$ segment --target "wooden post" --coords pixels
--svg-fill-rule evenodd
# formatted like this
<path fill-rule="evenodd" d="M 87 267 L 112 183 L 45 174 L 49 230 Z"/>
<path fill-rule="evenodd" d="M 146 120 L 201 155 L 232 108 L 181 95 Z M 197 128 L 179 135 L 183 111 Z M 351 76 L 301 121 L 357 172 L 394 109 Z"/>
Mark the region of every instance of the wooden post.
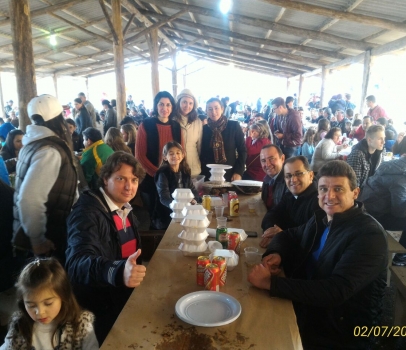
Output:
<path fill-rule="evenodd" d="M 112 0 L 111 4 L 112 6 L 112 20 L 113 26 L 117 36 L 118 42 L 113 44 L 114 60 L 115 67 L 116 87 L 116 100 L 117 120 L 118 124 L 126 115 L 126 103 L 125 86 L 124 63 L 123 40 L 123 35 L 121 15 L 121 4 L 120 0 Z"/>
<path fill-rule="evenodd" d="M 3 117 L 4 111 L 4 99 L 2 86 L 1 73 L 0 71 L 0 102 L 1 110 L 0 117 Z"/>
<path fill-rule="evenodd" d="M 173 91 L 173 95 L 176 99 L 177 93 L 177 85 L 178 87 L 177 80 L 177 71 L 176 54 L 177 54 L 176 49 L 171 49 L 172 59 L 173 63 L 172 72 L 172 81 Z"/>
<path fill-rule="evenodd" d="M 329 73 L 329 70 L 325 67 L 327 66 L 322 66 L 322 78 L 320 96 L 320 108 L 323 108 L 325 100 L 326 100 L 325 91 L 327 77 Z"/>
<path fill-rule="evenodd" d="M 85 80 L 86 90 L 86 98 L 89 99 L 90 99 L 89 94 L 90 96 L 89 91 L 89 79 L 87 76 Z"/>
<path fill-rule="evenodd" d="M 37 95 L 36 81 L 32 40 L 32 35 L 29 0 L 10 0 L 9 5 L 13 46 L 13 52 L 15 65 L 15 69 L 19 106 L 19 128 L 25 132 L 26 125 L 31 124 L 27 111 L 27 105 L 30 100 Z"/>
<path fill-rule="evenodd" d="M 160 91 L 159 88 L 159 81 L 158 58 L 159 54 L 158 37 L 158 29 L 153 29 L 149 34 L 147 38 L 150 53 L 151 71 L 152 92 L 154 97 Z"/>
<path fill-rule="evenodd" d="M 360 106 L 360 114 L 363 115 L 364 113 L 366 103 L 365 101 L 367 94 L 371 69 L 371 62 L 372 60 L 371 55 L 371 51 L 366 51 L 365 53 L 364 60 L 363 79 L 362 84 L 362 88 Z"/>
<path fill-rule="evenodd" d="M 55 72 L 53 75 L 53 79 L 55 94 L 56 98 L 58 98 L 58 90 L 57 79 L 57 75 Z"/>
<path fill-rule="evenodd" d="M 298 101 L 298 107 L 304 107 L 301 105 L 302 99 L 302 95 L 304 78 L 302 74 L 299 77 L 299 84 Z"/>

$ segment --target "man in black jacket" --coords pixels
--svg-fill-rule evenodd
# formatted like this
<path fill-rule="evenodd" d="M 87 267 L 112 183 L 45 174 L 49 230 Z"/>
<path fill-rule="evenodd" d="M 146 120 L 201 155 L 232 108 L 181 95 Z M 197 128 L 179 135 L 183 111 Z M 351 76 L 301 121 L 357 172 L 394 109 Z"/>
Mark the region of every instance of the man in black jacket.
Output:
<path fill-rule="evenodd" d="M 380 224 L 363 209 L 362 203 L 356 201 L 359 193 L 355 174 L 349 165 L 342 161 L 330 161 L 320 169 L 318 182 L 319 204 L 321 208 L 305 225 L 280 232 L 273 239 L 263 257 L 262 264 L 255 266 L 247 279 L 258 288 L 269 290 L 271 296 L 293 300 L 302 341 L 305 349 L 367 349 L 369 338 L 355 336 L 357 328 L 362 325 L 368 329 L 379 323 L 385 286 L 387 259 L 387 250 L 386 233 Z M 282 264 L 286 277 L 278 276 Z"/>
<path fill-rule="evenodd" d="M 264 145 L 260 152 L 260 160 L 262 168 L 266 174 L 266 175 L 263 181 L 262 192 L 261 197 L 267 208 L 269 210 L 279 203 L 287 189 L 284 179 L 283 170 L 283 165 L 285 158 L 281 149 L 277 146 L 273 144 Z"/>
<path fill-rule="evenodd" d="M 318 202 L 317 187 L 313 181 L 314 175 L 310 168 L 307 158 L 303 156 L 296 156 L 286 160 L 284 167 L 284 178 L 289 192 L 286 192 L 279 203 L 265 214 L 262 223 L 262 228 L 264 231 L 263 238 L 260 244 L 261 247 L 265 248 L 276 234 L 284 230 L 304 224 L 313 216 L 315 210 L 320 209 Z"/>
<path fill-rule="evenodd" d="M 139 286 L 145 276 L 146 268 L 140 263 L 141 245 L 135 216 L 131 212 L 132 208 L 128 202 L 135 196 L 139 183 L 145 175 L 144 170 L 131 154 L 120 151 L 110 156 L 101 169 L 99 181 L 100 189 L 93 191 L 85 191 L 74 206 L 68 218 L 68 248 L 66 252 L 66 268 L 72 283 L 74 291 L 80 305 L 95 314 L 95 333 L 101 345 L 135 287 Z"/>

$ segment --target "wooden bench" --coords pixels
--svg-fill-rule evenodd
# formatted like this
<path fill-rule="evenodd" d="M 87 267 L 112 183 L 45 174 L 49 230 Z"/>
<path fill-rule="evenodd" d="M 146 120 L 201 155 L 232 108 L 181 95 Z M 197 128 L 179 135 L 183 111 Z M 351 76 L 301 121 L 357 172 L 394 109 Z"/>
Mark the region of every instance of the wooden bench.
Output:
<path fill-rule="evenodd" d="M 389 286 L 390 285 L 391 269 L 390 269 L 392 265 L 393 254 L 396 253 L 406 254 L 406 248 L 405 248 L 398 242 L 393 238 L 391 234 L 387 233 L 388 251 L 388 259 L 387 286 Z"/>
<path fill-rule="evenodd" d="M 394 253 L 406 254 L 406 249 L 398 242 L 388 232 L 387 236 L 388 246 L 388 264 L 387 285 L 390 286 L 390 280 L 391 274 L 396 287 L 395 297 L 394 314 L 394 325 L 406 325 L 406 267 L 400 266 L 392 266 L 392 257 Z"/>
<path fill-rule="evenodd" d="M 406 267 L 402 266 L 391 266 L 390 269 L 392 273 L 393 280 L 396 286 L 395 298 L 394 313 L 394 325 L 406 325 Z"/>

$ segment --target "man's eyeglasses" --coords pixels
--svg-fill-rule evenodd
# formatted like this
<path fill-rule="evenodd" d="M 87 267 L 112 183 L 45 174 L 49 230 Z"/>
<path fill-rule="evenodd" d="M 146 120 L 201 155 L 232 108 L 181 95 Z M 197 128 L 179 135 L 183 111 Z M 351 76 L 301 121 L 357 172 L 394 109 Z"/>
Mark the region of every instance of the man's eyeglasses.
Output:
<path fill-rule="evenodd" d="M 290 180 L 294 177 L 300 178 L 304 176 L 305 174 L 309 172 L 310 171 L 305 171 L 301 172 L 297 172 L 293 174 L 288 174 L 284 175 L 284 177 L 286 180 Z"/>

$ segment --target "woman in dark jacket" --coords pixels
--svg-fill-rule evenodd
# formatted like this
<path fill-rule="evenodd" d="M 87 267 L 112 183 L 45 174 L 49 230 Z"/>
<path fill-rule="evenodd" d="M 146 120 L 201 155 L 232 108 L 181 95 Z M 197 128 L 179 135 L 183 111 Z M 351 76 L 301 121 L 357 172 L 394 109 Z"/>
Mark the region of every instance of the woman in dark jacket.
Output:
<path fill-rule="evenodd" d="M 172 95 L 166 91 L 161 91 L 154 97 L 154 104 L 153 117 L 145 119 L 140 126 L 137 133 L 135 152 L 135 156 L 147 173 L 143 181 L 140 186 L 143 200 L 147 207 L 151 218 L 151 229 L 156 229 L 155 223 L 154 211 L 158 195 L 154 180 L 154 176 L 158 168 L 162 161 L 162 152 L 164 145 L 173 140 L 184 146 L 182 137 L 180 124 L 174 120 L 174 116 L 176 104 Z"/>
<path fill-rule="evenodd" d="M 12 173 L 16 171 L 17 160 L 19 152 L 23 146 L 22 141 L 23 136 L 24 132 L 18 129 L 14 129 L 9 132 L 6 139 L 5 144 L 1 150 L 0 155 L 3 159 L 6 165 L 8 173 Z"/>
<path fill-rule="evenodd" d="M 77 112 L 76 111 L 76 116 L 75 121 L 77 129 L 76 131 L 82 138 L 82 132 L 89 127 L 92 127 L 92 123 L 90 115 L 80 98 L 76 98 L 74 101 L 74 105 Z"/>
<path fill-rule="evenodd" d="M 218 98 L 212 98 L 207 101 L 206 108 L 208 119 L 208 124 L 203 127 L 202 151 L 200 156 L 202 167 L 202 174 L 206 176 L 207 180 L 210 176 L 210 170 L 206 164 L 217 164 L 230 165 L 233 167 L 227 170 L 224 176 L 227 181 L 241 180 L 242 176 L 244 172 L 247 153 L 243 132 L 238 122 L 227 119 L 223 114 L 224 110 L 222 103 Z"/>

